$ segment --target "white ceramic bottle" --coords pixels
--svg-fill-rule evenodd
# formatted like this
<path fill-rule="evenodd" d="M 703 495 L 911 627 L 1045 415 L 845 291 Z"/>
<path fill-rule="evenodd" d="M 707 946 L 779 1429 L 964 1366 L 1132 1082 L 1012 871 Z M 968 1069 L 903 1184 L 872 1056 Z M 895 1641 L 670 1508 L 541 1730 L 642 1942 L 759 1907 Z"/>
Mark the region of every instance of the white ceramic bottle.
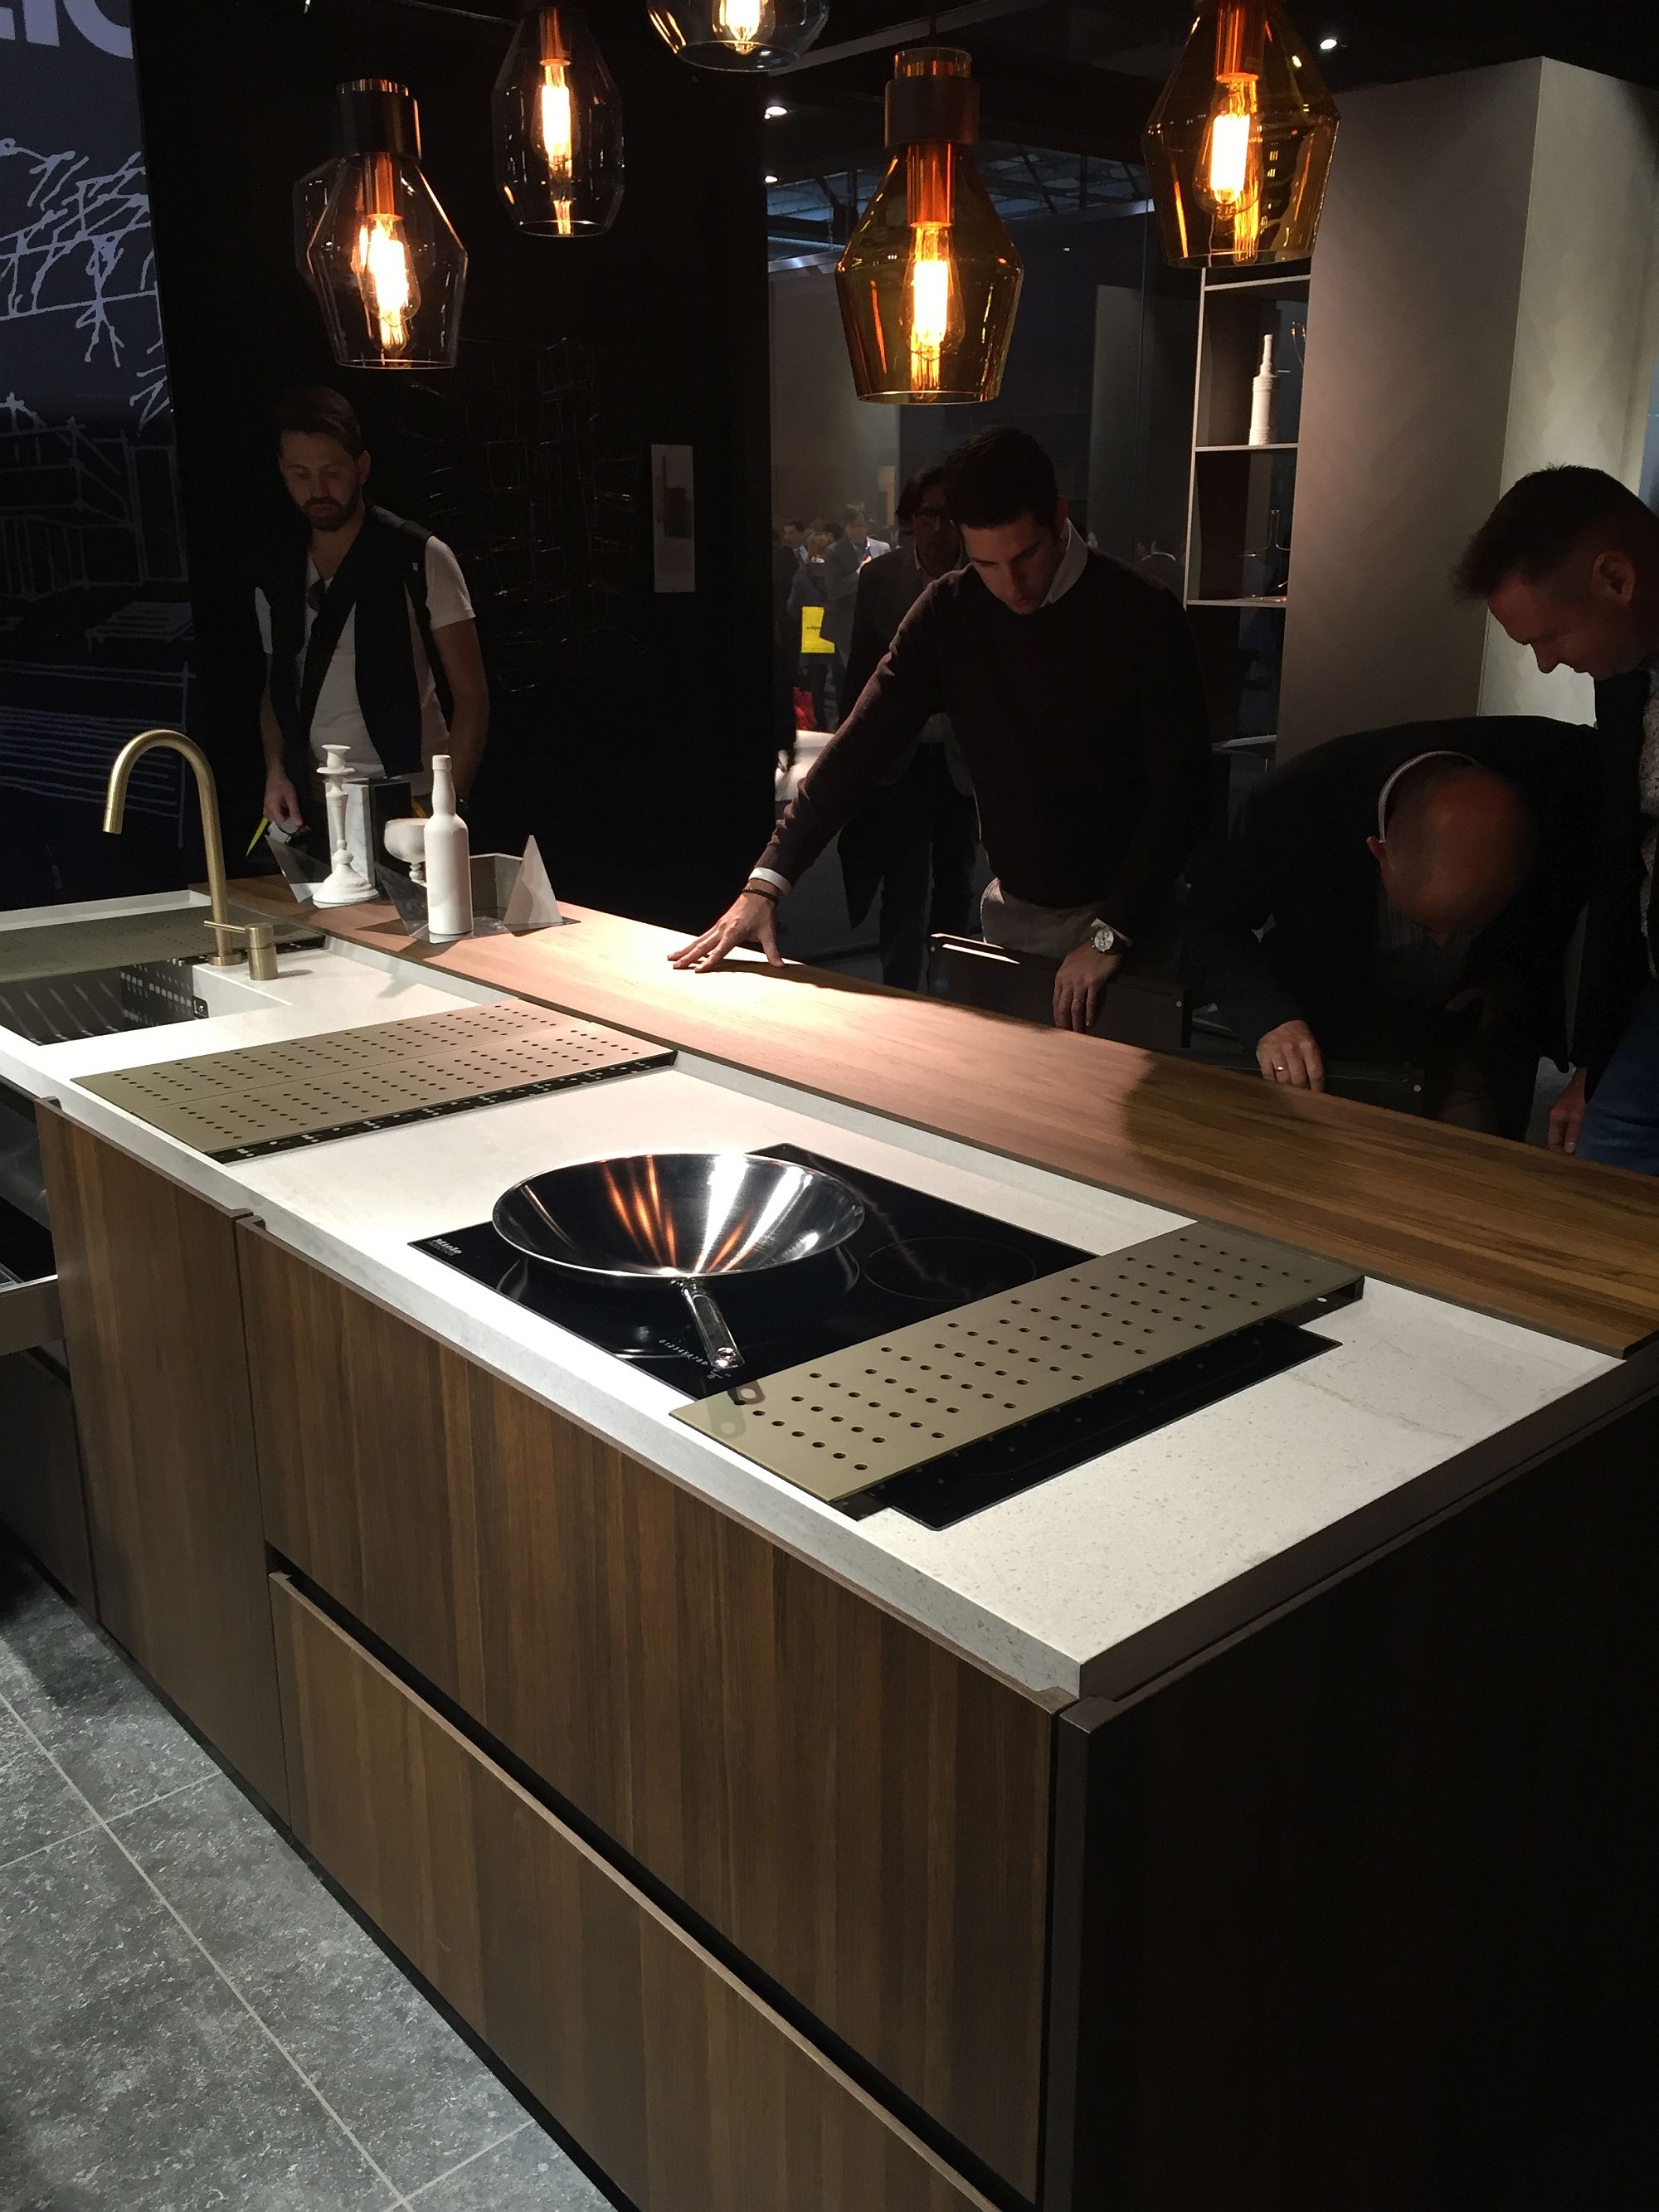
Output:
<path fill-rule="evenodd" d="M 1248 443 L 1252 447 L 1267 446 L 1274 442 L 1276 388 L 1279 379 L 1274 368 L 1273 334 L 1263 334 L 1261 362 L 1252 383 L 1251 412 Z"/>
<path fill-rule="evenodd" d="M 457 814 L 450 756 L 436 756 L 433 761 L 434 780 L 432 813 L 425 826 L 424 858 L 428 906 L 428 936 L 432 942 L 448 942 L 471 933 L 473 921 L 470 870 L 470 849 L 467 827 Z"/>

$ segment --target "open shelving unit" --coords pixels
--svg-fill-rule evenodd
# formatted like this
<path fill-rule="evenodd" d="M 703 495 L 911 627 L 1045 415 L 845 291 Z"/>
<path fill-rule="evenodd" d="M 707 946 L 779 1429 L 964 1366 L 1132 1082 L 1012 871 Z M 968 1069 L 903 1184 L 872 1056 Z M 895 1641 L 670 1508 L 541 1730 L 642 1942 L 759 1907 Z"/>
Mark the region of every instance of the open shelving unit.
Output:
<path fill-rule="evenodd" d="M 1194 404 L 1183 598 L 1197 639 L 1215 744 L 1237 746 L 1241 740 L 1269 753 L 1276 726 L 1285 627 L 1291 597 L 1290 556 L 1310 282 L 1306 264 L 1252 277 L 1206 270 L 1202 279 Z M 1265 333 L 1275 339 L 1275 367 L 1281 371 L 1272 442 L 1249 443 L 1251 392 Z"/>

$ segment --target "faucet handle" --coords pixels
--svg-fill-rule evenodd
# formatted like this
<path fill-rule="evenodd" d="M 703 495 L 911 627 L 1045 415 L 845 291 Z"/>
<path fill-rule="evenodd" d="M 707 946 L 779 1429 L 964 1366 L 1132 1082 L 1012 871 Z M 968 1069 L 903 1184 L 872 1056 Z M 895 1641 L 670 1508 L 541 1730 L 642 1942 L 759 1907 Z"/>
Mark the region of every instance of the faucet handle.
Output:
<path fill-rule="evenodd" d="M 216 947 L 207 963 L 216 967 L 227 967 L 240 964 L 243 957 L 242 943 L 244 930 L 242 925 L 211 919 L 204 922 L 204 927 L 215 933 Z"/>

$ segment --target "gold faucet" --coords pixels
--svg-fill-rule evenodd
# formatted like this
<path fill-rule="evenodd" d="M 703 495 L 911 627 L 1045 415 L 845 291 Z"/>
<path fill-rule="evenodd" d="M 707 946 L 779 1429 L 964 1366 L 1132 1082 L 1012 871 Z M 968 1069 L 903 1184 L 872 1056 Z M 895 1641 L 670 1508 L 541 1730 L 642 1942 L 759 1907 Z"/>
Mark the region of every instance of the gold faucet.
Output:
<path fill-rule="evenodd" d="M 230 920 L 215 780 L 210 765 L 198 745 L 180 732 L 158 727 L 138 734 L 121 749 L 111 768 L 102 827 L 107 834 L 118 834 L 123 828 L 128 781 L 137 761 L 151 750 L 169 749 L 179 753 L 193 770 L 198 794 L 211 915 L 205 926 L 214 933 L 216 947 L 208 964 L 223 968 L 239 964 L 246 953 L 252 980 L 272 980 L 276 975 L 273 931 L 269 924 L 239 925 Z"/>

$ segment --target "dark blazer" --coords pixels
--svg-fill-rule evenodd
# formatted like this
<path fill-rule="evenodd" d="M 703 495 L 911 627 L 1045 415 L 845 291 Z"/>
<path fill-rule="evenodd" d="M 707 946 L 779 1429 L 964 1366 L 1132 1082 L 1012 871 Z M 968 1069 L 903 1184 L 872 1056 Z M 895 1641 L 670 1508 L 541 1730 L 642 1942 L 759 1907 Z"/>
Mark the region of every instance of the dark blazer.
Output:
<path fill-rule="evenodd" d="M 1649 684 L 1648 671 L 1641 669 L 1595 686 L 1596 715 L 1604 767 L 1595 874 L 1589 909 L 1580 988 L 1580 1013 L 1576 1027 L 1577 1059 L 1595 1076 L 1601 1071 L 1627 1024 L 1635 1000 L 1648 983 L 1650 970 L 1640 910 L 1642 819 L 1638 781 Z M 1659 965 L 1659 898 L 1650 902 L 1647 937 Z"/>
<path fill-rule="evenodd" d="M 1217 1004 L 1228 1024 L 1249 1045 L 1286 1020 L 1304 1018 L 1318 1036 L 1322 1023 L 1362 1006 L 1374 988 L 1378 870 L 1365 841 L 1376 834 L 1378 799 L 1389 775 L 1419 753 L 1458 751 L 1510 777 L 1526 793 L 1540 823 L 1540 854 L 1524 889 L 1472 948 L 1468 979 L 1472 984 L 1507 978 L 1536 1024 L 1540 1052 L 1566 1054 L 1564 958 L 1593 878 L 1601 791 L 1601 757 L 1595 731 L 1535 717 L 1492 717 L 1418 723 L 1332 738 L 1263 776 L 1192 870 L 1182 946 L 1183 980 Z"/>

